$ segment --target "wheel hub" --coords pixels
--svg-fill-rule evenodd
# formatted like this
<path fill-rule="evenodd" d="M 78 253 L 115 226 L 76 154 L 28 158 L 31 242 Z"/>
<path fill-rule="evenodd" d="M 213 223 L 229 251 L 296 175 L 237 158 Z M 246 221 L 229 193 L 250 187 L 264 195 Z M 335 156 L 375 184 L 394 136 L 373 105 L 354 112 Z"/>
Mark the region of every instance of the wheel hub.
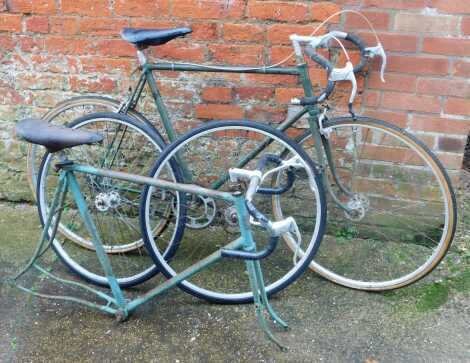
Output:
<path fill-rule="evenodd" d="M 115 209 L 120 206 L 121 202 L 121 199 L 119 193 L 115 191 L 112 191 L 107 193 L 103 192 L 98 194 L 95 198 L 95 206 L 99 211 L 104 212 L 108 211 L 110 209 Z"/>
<path fill-rule="evenodd" d="M 363 219 L 365 215 L 369 208 L 370 204 L 369 199 L 364 195 L 360 194 L 356 194 L 348 201 L 347 206 L 351 211 L 344 211 L 347 218 L 353 221 L 359 221 Z"/>

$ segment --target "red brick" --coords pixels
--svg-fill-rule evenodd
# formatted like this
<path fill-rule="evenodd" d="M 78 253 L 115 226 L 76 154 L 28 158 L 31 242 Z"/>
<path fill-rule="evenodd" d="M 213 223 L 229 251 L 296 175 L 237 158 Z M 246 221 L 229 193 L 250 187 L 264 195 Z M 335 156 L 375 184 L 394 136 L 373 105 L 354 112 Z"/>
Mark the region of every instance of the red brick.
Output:
<path fill-rule="evenodd" d="M 325 71 L 321 68 L 313 68 L 309 69 L 309 76 L 311 81 L 313 85 L 318 87 L 322 87 L 326 86 L 327 82 L 327 75 Z"/>
<path fill-rule="evenodd" d="M 425 38 L 423 42 L 423 51 L 428 53 L 448 55 L 463 56 L 470 56 L 470 39 L 446 38 L 433 37 L 431 38 Z"/>
<path fill-rule="evenodd" d="M 202 91 L 201 95 L 203 100 L 209 102 L 223 103 L 227 103 L 232 101 L 232 90 L 231 88 L 221 87 L 207 87 L 202 90 Z"/>
<path fill-rule="evenodd" d="M 459 154 L 447 153 L 436 153 L 436 154 L 439 159 L 443 164 L 445 168 L 450 169 L 460 169 L 462 168 L 463 160 L 463 153 Z"/>
<path fill-rule="evenodd" d="M 299 3 L 275 1 L 250 1 L 248 4 L 248 17 L 263 20 L 270 20 L 294 22 L 304 21 L 308 19 L 308 9 L 307 5 Z"/>
<path fill-rule="evenodd" d="M 470 116 L 470 103 L 468 99 L 458 98 L 453 98 L 449 97 L 445 102 L 444 107 L 444 112 L 447 114 L 461 115 Z"/>
<path fill-rule="evenodd" d="M 387 70 L 396 72 L 417 74 L 430 75 L 447 75 L 449 71 L 449 62 L 447 58 L 436 58 L 423 56 L 389 55 L 388 58 Z"/>
<path fill-rule="evenodd" d="M 13 14 L 0 14 L 0 31 L 7 31 L 20 32 L 21 30 L 21 23 L 22 17 L 21 15 Z"/>
<path fill-rule="evenodd" d="M 131 17 L 130 20 L 130 25 L 131 27 L 142 28 L 153 28 L 157 29 L 168 28 L 172 28 L 177 27 L 182 25 L 168 20 L 152 19 L 151 19 Z"/>
<path fill-rule="evenodd" d="M 12 51 L 15 47 L 16 43 L 13 38 L 11 34 L 7 34 L 5 32 L 4 34 L 0 34 L 0 50 L 3 51 Z"/>
<path fill-rule="evenodd" d="M 8 104 L 19 104 L 24 105 L 25 101 L 25 100 L 22 95 L 21 95 L 14 89 L 10 87 L 0 87 L 0 103 L 5 105 Z"/>
<path fill-rule="evenodd" d="M 381 93 L 378 91 L 371 90 L 367 90 L 363 96 L 363 104 L 368 107 L 378 107 L 380 103 L 380 99 Z"/>
<path fill-rule="evenodd" d="M 82 33 L 93 35 L 118 35 L 122 29 L 128 25 L 128 21 L 125 19 L 121 19 L 105 18 L 101 19 L 91 18 L 80 18 L 79 29 L 81 34 Z"/>
<path fill-rule="evenodd" d="M 110 39 L 108 40 L 99 40 L 96 45 L 96 49 L 97 53 L 104 56 L 121 57 L 121 56 L 126 57 L 135 57 L 136 53 L 135 47 L 128 43 L 122 40 L 118 39 Z"/>
<path fill-rule="evenodd" d="M 286 60 L 286 58 L 292 55 L 283 65 L 286 66 L 292 66 L 296 64 L 296 60 L 294 56 L 292 47 L 282 46 L 274 46 L 272 47 L 271 48 L 271 62 L 272 64 L 276 64 L 282 61 Z"/>
<path fill-rule="evenodd" d="M 459 77 L 465 77 L 470 78 L 470 61 L 460 60 L 455 60 L 453 66 L 453 75 Z"/>
<path fill-rule="evenodd" d="M 17 77 L 16 81 L 21 89 L 42 90 L 64 90 L 66 85 L 66 78 L 61 75 L 54 75 L 54 76 L 42 74 L 22 74 Z"/>
<path fill-rule="evenodd" d="M 43 33 L 48 33 L 49 31 L 49 24 L 48 17 L 44 16 L 32 16 L 26 19 L 26 30 L 30 32 Z"/>
<path fill-rule="evenodd" d="M 272 98 L 274 92 L 273 88 L 269 87 L 240 87 L 235 89 L 235 91 L 238 95 L 240 100 L 244 101 L 245 100 L 255 100 L 266 101 Z"/>
<path fill-rule="evenodd" d="M 213 40 L 218 38 L 218 28 L 217 23 L 192 23 L 191 27 L 193 31 L 190 35 L 192 39 L 201 40 Z"/>
<path fill-rule="evenodd" d="M 470 122 L 465 120 L 456 120 L 445 118 L 429 116 L 430 115 L 418 115 L 416 114 L 412 116 L 412 120 L 410 126 L 412 130 L 428 132 L 467 135 L 470 131 Z"/>
<path fill-rule="evenodd" d="M 332 2 L 326 1 L 316 2 L 312 3 L 311 8 L 312 20 L 320 21 L 324 21 L 329 17 L 341 10 L 340 6 Z M 329 22 L 336 23 L 340 21 L 340 17 L 339 15 L 330 19 Z"/>
<path fill-rule="evenodd" d="M 470 13 L 470 2 L 467 0 L 433 0 L 432 2 L 432 6 L 436 8 L 439 12 L 452 13 Z"/>
<path fill-rule="evenodd" d="M 22 36 L 17 38 L 21 51 L 31 53 L 36 52 L 43 51 L 45 47 L 45 42 L 44 38 L 41 38 L 37 37 L 33 38 L 29 36 Z"/>
<path fill-rule="evenodd" d="M 275 44 L 291 44 L 289 37 L 291 34 L 304 35 L 310 35 L 315 28 L 315 26 L 309 25 L 282 24 L 281 24 L 275 24 L 268 27 L 267 33 L 267 37 L 269 42 Z M 320 35 L 325 33 L 327 29 L 321 28 L 315 35 Z"/>
<path fill-rule="evenodd" d="M 115 15 L 122 16 L 130 16 L 139 17 L 144 15 L 151 17 L 157 17 L 161 16 L 168 15 L 169 9 L 169 0 L 131 0 L 133 1 L 125 0 L 117 0 L 114 5 L 115 11 Z"/>
<path fill-rule="evenodd" d="M 450 96 L 465 97 L 470 98 L 470 84 L 468 81 L 458 80 L 452 80 L 435 78 L 431 79 L 426 78 L 418 79 L 417 91 L 418 93 L 439 95 L 446 96 Z"/>
<path fill-rule="evenodd" d="M 462 19 L 461 28 L 461 32 L 465 35 L 470 35 L 470 17 L 466 17 Z"/>
<path fill-rule="evenodd" d="M 83 79 L 76 77 L 71 77 L 70 82 L 71 90 L 77 92 L 111 92 L 115 90 L 117 85 L 115 81 L 111 79 L 103 77 L 98 80 Z"/>
<path fill-rule="evenodd" d="M 105 17 L 111 15 L 110 4 L 110 0 L 102 0 L 98 1 L 94 0 L 62 0 L 62 12 L 66 14 L 70 14 L 71 13 L 75 14 L 91 16 L 96 17 Z"/>
<path fill-rule="evenodd" d="M 382 99 L 382 106 L 386 108 L 412 111 L 433 112 L 437 113 L 441 110 L 439 98 L 437 97 L 425 95 L 416 95 L 407 93 L 397 92 L 384 92 Z"/>
<path fill-rule="evenodd" d="M 82 55 L 95 54 L 95 47 L 93 43 L 88 39 L 74 39 L 66 38 L 59 36 L 52 36 L 45 39 L 45 48 L 48 52 L 56 54 L 67 54 Z"/>
<path fill-rule="evenodd" d="M 275 97 L 277 102 L 282 103 L 286 103 L 290 104 L 292 98 L 299 97 L 303 97 L 304 95 L 304 90 L 301 88 L 276 88 L 275 93 Z"/>
<path fill-rule="evenodd" d="M 463 153 L 466 143 L 466 138 L 461 138 L 445 136 L 440 136 L 438 139 L 438 149 L 441 151 L 448 152 L 452 152 Z"/>
<path fill-rule="evenodd" d="M 186 0 L 178 0 L 173 2 L 172 16 L 177 18 L 198 19 L 238 19 L 243 17 L 245 6 L 244 0 L 233 0 L 228 2 L 214 1 Z"/>
<path fill-rule="evenodd" d="M 337 0 L 334 2 L 340 4 L 345 5 L 360 5 L 362 2 L 362 0 Z"/>
<path fill-rule="evenodd" d="M 32 54 L 30 55 L 33 67 L 34 72 L 41 72 L 62 73 L 60 74 L 69 73 L 73 73 L 76 69 L 71 69 L 68 65 L 67 56 L 48 55 Z"/>
<path fill-rule="evenodd" d="M 373 110 L 368 109 L 363 115 L 368 116 L 376 119 L 383 120 L 394 125 L 404 128 L 406 128 L 408 118 L 407 113 L 403 112 L 381 111 L 377 111 L 377 109 L 373 109 Z"/>
<path fill-rule="evenodd" d="M 167 99 L 176 99 L 173 101 L 186 102 L 192 98 L 193 92 L 185 88 L 187 87 L 185 82 L 161 81 L 159 80 L 157 84 L 163 96 Z"/>
<path fill-rule="evenodd" d="M 205 46 L 199 45 L 200 44 L 189 43 L 182 41 L 173 41 L 164 45 L 154 48 L 155 54 L 159 57 L 181 60 L 190 61 L 203 61 L 205 58 Z"/>
<path fill-rule="evenodd" d="M 393 33 L 378 33 L 380 39 L 386 51 L 387 52 L 391 51 L 408 52 L 416 52 L 417 48 L 418 41 L 418 37 L 414 35 L 408 35 Z M 370 44 L 376 45 L 375 38 L 374 36 L 374 40 Z"/>
<path fill-rule="evenodd" d="M 10 0 L 6 3 L 8 4 L 7 10 L 8 8 L 9 12 L 16 13 L 32 13 L 32 9 L 33 5 L 32 4 L 32 0 Z"/>
<path fill-rule="evenodd" d="M 224 40 L 231 41 L 246 41 L 259 42 L 264 40 L 264 31 L 263 27 L 257 25 L 251 24 L 223 24 L 223 36 Z"/>
<path fill-rule="evenodd" d="M 130 74 L 135 67 L 133 60 L 124 58 L 118 58 L 93 57 L 89 58 L 80 58 L 80 62 L 85 73 L 104 73 L 106 74 L 113 73 L 121 75 L 126 75 Z"/>
<path fill-rule="evenodd" d="M 406 10 L 415 9 L 420 10 L 426 6 L 426 0 L 392 0 L 394 1 L 386 0 L 363 0 L 363 7 L 375 7 L 389 9 L 401 9 Z"/>
<path fill-rule="evenodd" d="M 280 75 L 258 74 L 247 74 L 243 76 L 248 82 L 252 82 L 256 84 L 262 83 L 265 84 L 279 84 L 283 85 L 290 84 L 294 84 L 298 83 L 298 77 L 291 75 Z"/>
<path fill-rule="evenodd" d="M 368 87 L 372 89 L 376 89 L 389 90 L 409 92 L 414 92 L 416 87 L 416 76 L 396 73 L 392 73 L 388 72 L 385 75 L 385 84 L 381 81 L 379 72 L 371 72 L 368 77 Z"/>
<path fill-rule="evenodd" d="M 263 46 L 255 45 L 233 45 L 217 44 L 215 45 L 209 45 L 209 48 L 213 56 L 213 59 L 217 62 L 222 62 L 230 64 L 255 65 L 259 65 L 261 63 L 263 56 Z"/>
<path fill-rule="evenodd" d="M 74 35 L 78 33 L 79 25 L 79 19 L 75 17 L 65 16 L 53 16 L 49 18 L 50 22 L 50 29 L 51 33 L 58 33 L 62 35 Z"/>
<path fill-rule="evenodd" d="M 33 13 L 44 14 L 53 14 L 57 12 L 56 4 L 55 0 L 32 0 L 32 7 Z"/>
<path fill-rule="evenodd" d="M 31 13 L 48 14 L 53 14 L 56 10 L 56 5 L 54 0 L 9 0 L 8 4 L 8 8 L 10 12 L 15 13 Z"/>
<path fill-rule="evenodd" d="M 370 20 L 376 30 L 385 30 L 389 29 L 390 19 L 389 13 L 385 12 L 362 11 L 363 14 Z M 348 13 L 346 19 L 344 27 L 347 29 L 370 29 L 367 23 L 364 19 L 353 13 Z"/>
<path fill-rule="evenodd" d="M 400 12 L 396 14 L 395 21 L 395 30 L 420 33 L 427 32 L 443 32 L 447 33 L 452 32 L 456 32 L 458 28 L 458 18 L 453 16 L 424 15 L 405 13 Z"/>
<path fill-rule="evenodd" d="M 196 117 L 202 119 L 242 119 L 244 115 L 244 111 L 241 107 L 232 105 L 217 104 L 213 104 L 207 105 L 202 104 L 200 105 L 196 105 Z"/>
<path fill-rule="evenodd" d="M 271 124 L 276 124 L 280 123 L 285 120 L 287 111 L 287 107 L 275 107 L 263 105 L 255 105 L 247 110 L 247 119 L 258 121 Z"/>

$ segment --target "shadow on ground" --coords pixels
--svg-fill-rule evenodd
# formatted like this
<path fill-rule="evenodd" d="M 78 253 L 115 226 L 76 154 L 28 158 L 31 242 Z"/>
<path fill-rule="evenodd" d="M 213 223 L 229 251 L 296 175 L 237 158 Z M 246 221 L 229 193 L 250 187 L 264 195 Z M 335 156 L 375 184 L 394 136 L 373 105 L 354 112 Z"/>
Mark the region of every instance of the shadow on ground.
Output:
<path fill-rule="evenodd" d="M 446 259 L 441 268 L 444 278 L 437 271 L 424 281 L 396 292 L 380 294 L 359 292 L 336 286 L 308 272 L 297 282 L 272 300 L 275 307 L 282 317 L 290 323 L 291 329 L 287 332 L 278 332 L 278 336 L 291 347 L 289 353 L 283 353 L 265 340 L 254 319 L 252 305 L 226 306 L 207 304 L 176 289 L 141 308 L 125 323 L 117 324 L 111 317 L 71 303 L 48 301 L 30 297 L 5 285 L 0 285 L 0 362 L 139 362 L 345 362 L 459 362 L 470 361 L 470 269 L 464 259 L 457 264 Z M 39 234 L 39 224 L 35 208 L 25 205 L 2 204 L 0 214 L 0 275 L 1 279 L 17 270 L 31 252 L 33 242 Z M 460 226 L 459 243 L 467 244 L 468 224 Z M 470 199 L 461 199 L 462 208 L 470 210 Z M 44 281 L 31 279 L 31 283 L 50 289 Z M 152 282 L 157 283 L 162 278 L 156 277 Z"/>

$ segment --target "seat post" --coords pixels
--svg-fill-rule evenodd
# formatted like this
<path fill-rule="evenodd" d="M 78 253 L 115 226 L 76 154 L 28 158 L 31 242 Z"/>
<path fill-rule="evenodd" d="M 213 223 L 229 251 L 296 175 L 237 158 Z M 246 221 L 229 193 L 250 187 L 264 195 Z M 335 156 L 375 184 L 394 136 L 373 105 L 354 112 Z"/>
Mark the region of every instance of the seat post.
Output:
<path fill-rule="evenodd" d="M 147 64 L 147 58 L 144 51 L 145 48 L 139 47 L 137 47 L 137 57 L 141 66 L 145 66 L 143 65 Z"/>
<path fill-rule="evenodd" d="M 54 168 L 56 171 L 57 172 L 65 166 L 73 165 L 73 161 L 69 160 L 66 155 L 63 151 L 59 151 L 58 153 L 57 151 L 58 161 L 54 164 Z"/>

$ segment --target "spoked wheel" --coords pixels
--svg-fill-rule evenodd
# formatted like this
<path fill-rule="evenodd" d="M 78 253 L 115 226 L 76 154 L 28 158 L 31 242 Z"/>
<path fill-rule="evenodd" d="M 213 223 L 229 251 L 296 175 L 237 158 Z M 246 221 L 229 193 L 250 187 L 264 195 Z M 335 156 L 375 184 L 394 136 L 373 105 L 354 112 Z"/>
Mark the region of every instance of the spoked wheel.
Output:
<path fill-rule="evenodd" d="M 324 124 L 329 134 L 328 139 L 337 176 L 336 181 L 329 167 L 328 174 L 334 193 L 348 210 L 339 207 L 328 192 L 329 223 L 322 245 L 310 267 L 324 277 L 339 284 L 356 289 L 381 291 L 398 288 L 415 282 L 433 270 L 445 255 L 452 241 L 456 225 L 456 207 L 455 196 L 448 175 L 438 160 L 425 145 L 404 130 L 382 121 L 361 117 L 356 120 L 347 117 L 332 120 Z M 316 156 L 313 139 L 309 132 L 299 139 L 302 146 L 314 160 Z M 276 200 L 273 204 L 274 213 L 278 219 L 285 213 Z M 292 246 L 292 242 L 287 239 L 288 244 Z"/>
<path fill-rule="evenodd" d="M 75 173 L 89 210 L 103 242 L 104 248 L 110 258 L 114 272 L 122 286 L 133 286 L 153 276 L 158 270 L 148 256 L 141 237 L 139 222 L 139 204 L 143 185 L 85 174 Z M 157 133 L 134 119 L 124 115 L 109 113 L 98 113 L 83 117 L 72 122 L 69 127 L 85 129 L 103 134 L 105 140 L 100 144 L 89 146 L 81 146 L 66 150 L 68 159 L 81 164 L 147 176 L 164 146 L 163 142 Z M 90 235 L 79 215 L 77 207 L 71 193 L 68 193 L 60 225 L 63 237 L 58 235 L 53 244 L 53 248 L 67 266 L 84 278 L 96 284 L 103 285 L 107 284 L 97 260 Z M 174 193 L 159 194 L 154 197 L 160 202 L 150 210 L 151 214 L 157 216 L 160 222 L 154 226 L 152 233 L 161 238 L 170 238 L 171 242 L 164 252 L 165 258 L 169 258 L 177 247 L 177 241 L 184 228 L 184 218 L 182 210 L 178 206 L 178 195 Z M 46 154 L 41 165 L 38 176 L 39 180 L 37 192 L 40 217 L 45 220 L 58 177 L 53 168 L 56 157 L 54 154 Z M 170 169 L 168 173 L 170 180 L 181 181 L 178 170 Z"/>
<path fill-rule="evenodd" d="M 120 102 L 111 98 L 100 96 L 80 96 L 73 97 L 60 103 L 44 115 L 42 119 L 48 122 L 59 125 L 66 125 L 78 118 L 92 113 L 103 112 L 117 112 L 120 106 Z M 28 144 L 27 168 L 28 178 L 32 192 L 36 196 L 36 190 L 37 176 L 40 165 L 45 149 L 38 145 Z M 128 110 L 127 115 L 153 128 L 150 122 L 141 114 L 133 110 Z"/>
<path fill-rule="evenodd" d="M 309 223 L 300 227 L 302 237 L 295 254 L 284 244 L 279 244 L 277 249 L 267 258 L 261 261 L 268 293 L 272 294 L 284 288 L 294 281 L 309 264 L 319 245 L 323 232 L 326 215 L 326 209 L 321 182 L 314 165 L 302 149 L 283 134 L 265 125 L 247 121 L 220 121 L 207 124 L 190 132 L 182 137 L 163 153 L 150 174 L 153 178 L 167 179 L 172 162 L 186 167 L 185 181 L 209 188 L 226 191 L 230 190 L 227 180 L 228 170 L 232 167 L 241 167 L 254 170 L 261 156 L 267 153 L 279 155 L 286 149 L 291 157 L 297 157 L 302 166 L 297 171 L 297 176 L 290 189 L 279 197 L 290 208 L 283 211 L 297 219 L 298 210 L 310 210 Z M 237 237 L 233 232 L 238 224 L 234 206 L 224 201 L 216 200 L 215 205 L 217 209 L 215 216 L 205 228 L 189 230 L 184 235 L 174 256 L 169 260 L 165 259 L 162 252 L 167 248 L 166 241 L 157 237 L 152 232 L 160 222 L 151 212 L 154 205 L 158 205 L 161 191 L 154 187 L 146 187 L 142 198 L 141 211 L 143 237 L 149 251 L 155 262 L 167 277 L 171 277 L 226 245 Z M 239 303 L 252 301 L 252 295 L 248 277 L 245 273 L 245 263 L 241 260 L 223 259 L 180 284 L 184 290 L 196 296 L 213 302 L 226 303 Z M 255 194 L 254 204 L 270 218 L 274 218 L 270 206 L 270 195 Z M 197 197 L 185 196 L 187 215 L 197 215 L 207 207 L 201 202 L 197 203 Z M 256 243 L 261 249 L 268 241 L 269 237 L 264 229 L 253 226 L 253 232 Z M 286 178 L 286 173 L 282 172 L 279 178 Z M 241 162 L 248 157 L 249 161 Z M 263 184 L 269 187 L 269 182 Z"/>

